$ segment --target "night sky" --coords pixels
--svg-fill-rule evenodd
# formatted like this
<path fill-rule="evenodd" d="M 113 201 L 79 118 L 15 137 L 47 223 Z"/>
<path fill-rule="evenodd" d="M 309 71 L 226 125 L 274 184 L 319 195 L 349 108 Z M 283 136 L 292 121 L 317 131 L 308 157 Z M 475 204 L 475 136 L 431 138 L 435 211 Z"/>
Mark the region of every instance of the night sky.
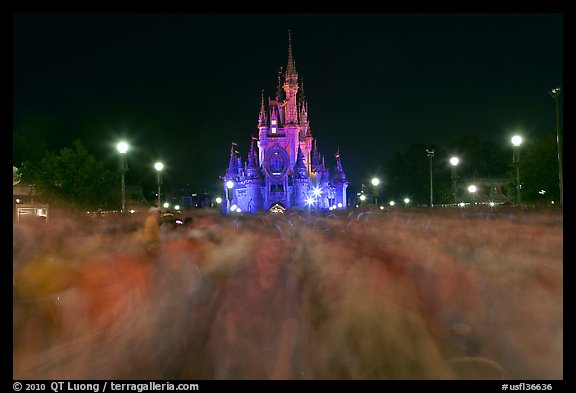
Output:
<path fill-rule="evenodd" d="M 22 13 L 13 15 L 13 130 L 58 150 L 79 138 L 97 158 L 113 168 L 118 159 L 114 144 L 125 138 L 131 145 L 127 183 L 153 187 L 155 176 L 153 164 L 157 159 L 165 162 L 165 187 L 187 186 L 195 192 L 220 190 L 219 176 L 223 175 L 228 165 L 231 142 L 236 142 L 245 160 L 251 136 L 256 136 L 262 88 L 266 98 L 275 96 L 278 71 L 287 64 L 289 29 L 297 70 L 304 83 L 312 133 L 330 168 L 334 166 L 334 153 L 339 145 L 344 169 L 351 183 L 358 185 L 374 175 L 383 175 L 387 161 L 397 152 L 404 152 L 412 142 L 442 146 L 462 135 L 476 135 L 505 147 L 513 133 L 520 132 L 527 138 L 555 131 L 555 106 L 547 91 L 563 83 L 563 16 L 559 13 L 480 14 L 382 13 L 287 14 L 283 13 L 118 13 Z"/>

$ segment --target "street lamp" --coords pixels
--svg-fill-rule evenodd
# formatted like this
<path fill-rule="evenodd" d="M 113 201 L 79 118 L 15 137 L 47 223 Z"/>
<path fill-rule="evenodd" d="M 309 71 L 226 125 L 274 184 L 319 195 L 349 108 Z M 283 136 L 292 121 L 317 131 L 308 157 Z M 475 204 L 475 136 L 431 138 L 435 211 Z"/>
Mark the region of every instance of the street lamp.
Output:
<path fill-rule="evenodd" d="M 520 154 L 520 150 L 519 146 L 522 144 L 523 140 L 521 136 L 516 135 L 511 138 L 511 141 L 515 148 L 514 150 L 513 161 L 516 168 L 516 178 L 517 198 L 517 202 L 519 206 L 521 203 L 521 193 L 520 174 L 519 170 Z"/>
<path fill-rule="evenodd" d="M 128 169 L 126 152 L 127 153 L 129 147 L 127 143 L 122 141 L 116 145 L 117 150 L 120 154 L 119 158 L 120 158 L 121 183 L 121 213 L 125 213 L 125 174 Z"/>
<path fill-rule="evenodd" d="M 558 153 L 559 175 L 560 201 L 561 206 L 563 206 L 563 183 L 562 160 L 562 144 L 560 136 L 560 118 L 559 101 L 559 97 L 561 93 L 561 87 L 557 87 L 552 89 L 549 93 L 555 101 L 556 113 L 556 123 L 557 143 Z"/>
<path fill-rule="evenodd" d="M 410 202 L 410 199 L 406 197 L 406 198 L 403 199 L 403 201 L 405 205 L 406 208 Z"/>
<path fill-rule="evenodd" d="M 454 156 L 450 158 L 450 163 L 452 166 L 452 190 L 454 197 L 454 203 L 457 203 L 456 190 L 456 185 L 457 173 L 456 169 L 458 164 L 459 164 L 459 158 L 455 156 Z"/>
<path fill-rule="evenodd" d="M 475 185 L 471 185 L 468 187 L 468 191 L 472 194 L 472 198 L 475 205 L 475 194 L 477 190 L 477 187 Z"/>
<path fill-rule="evenodd" d="M 157 199 L 158 207 L 159 209 L 161 206 L 161 188 L 162 180 L 161 171 L 162 171 L 164 167 L 163 163 L 159 162 L 155 162 L 154 166 L 157 172 L 157 179 L 158 195 Z"/>
<path fill-rule="evenodd" d="M 378 205 L 378 194 L 379 194 L 378 190 L 378 186 L 380 182 L 381 181 L 377 178 L 372 178 L 371 182 L 374 188 L 374 191 L 375 205 Z"/>
<path fill-rule="evenodd" d="M 234 181 L 230 180 L 227 180 L 225 184 L 226 188 L 227 200 L 227 213 L 230 213 L 231 207 L 231 191 L 233 188 L 235 184 Z"/>
<path fill-rule="evenodd" d="M 428 150 L 428 148 L 426 151 L 428 156 L 430 160 L 430 205 L 431 209 L 433 206 L 433 179 L 432 164 L 432 160 L 434 156 L 434 150 L 432 149 Z"/>

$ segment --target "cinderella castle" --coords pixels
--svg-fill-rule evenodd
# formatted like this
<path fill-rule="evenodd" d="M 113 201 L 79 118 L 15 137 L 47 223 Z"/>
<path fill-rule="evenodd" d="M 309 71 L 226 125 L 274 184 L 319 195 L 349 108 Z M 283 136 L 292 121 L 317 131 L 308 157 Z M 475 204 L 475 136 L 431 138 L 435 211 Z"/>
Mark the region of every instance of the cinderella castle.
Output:
<path fill-rule="evenodd" d="M 269 99 L 266 108 L 263 91 L 260 113 L 258 119 L 258 138 L 252 137 L 247 159 L 243 164 L 235 148 L 238 144 L 232 143 L 228 168 L 222 178 L 226 199 L 222 204 L 222 212 L 226 214 L 233 212 L 247 212 L 254 213 L 261 211 L 283 212 L 290 209 L 301 209 L 322 210 L 345 209 L 347 204 L 346 192 L 348 184 L 342 165 L 339 151 L 335 153 L 336 163 L 332 177 L 326 167 L 324 157 L 316 148 L 316 141 L 312 135 L 308 118 L 308 108 L 298 76 L 292 52 L 291 39 L 289 34 L 288 61 L 285 74 L 280 71 L 278 78 L 278 87 L 275 99 Z"/>

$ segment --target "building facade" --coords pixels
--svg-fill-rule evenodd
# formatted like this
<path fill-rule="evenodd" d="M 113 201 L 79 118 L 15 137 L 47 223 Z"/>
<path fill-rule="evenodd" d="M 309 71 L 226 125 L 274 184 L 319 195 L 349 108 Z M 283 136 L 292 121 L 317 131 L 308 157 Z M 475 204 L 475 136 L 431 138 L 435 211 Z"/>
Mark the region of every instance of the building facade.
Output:
<path fill-rule="evenodd" d="M 288 61 L 285 73 L 279 72 L 276 97 L 265 104 L 263 91 L 258 121 L 258 137 L 252 137 L 247 159 L 244 163 L 236 150 L 237 143 L 232 143 L 228 168 L 222 177 L 225 197 L 222 204 L 222 212 L 226 214 L 233 212 L 245 212 L 299 210 L 309 209 L 318 210 L 346 209 L 347 203 L 346 192 L 348 185 L 342 166 L 339 150 L 335 153 L 336 165 L 332 177 L 326 165 L 324 157 L 316 148 L 316 141 L 312 135 L 308 118 L 308 108 L 292 54 L 291 40 L 289 36 L 288 53 Z"/>

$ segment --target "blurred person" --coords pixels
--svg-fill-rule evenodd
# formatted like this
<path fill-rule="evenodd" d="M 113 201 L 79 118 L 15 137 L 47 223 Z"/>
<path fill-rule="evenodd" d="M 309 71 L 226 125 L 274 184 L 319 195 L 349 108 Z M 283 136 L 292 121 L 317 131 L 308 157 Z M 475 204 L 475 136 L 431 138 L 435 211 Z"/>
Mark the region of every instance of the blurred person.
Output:
<path fill-rule="evenodd" d="M 302 367 L 299 363 L 300 325 L 300 297 L 299 278 L 290 266 L 293 239 L 283 238 L 279 229 L 272 224 L 268 224 L 251 231 L 251 252 L 252 260 L 241 266 L 228 280 L 223 298 L 210 337 L 211 354 L 214 358 L 214 379 L 301 379 Z"/>
<path fill-rule="evenodd" d="M 148 209 L 148 215 L 144 222 L 142 237 L 143 244 L 146 251 L 148 255 L 155 255 L 158 251 L 160 245 L 161 237 L 161 228 L 162 218 L 160 208 L 153 206 Z"/>

